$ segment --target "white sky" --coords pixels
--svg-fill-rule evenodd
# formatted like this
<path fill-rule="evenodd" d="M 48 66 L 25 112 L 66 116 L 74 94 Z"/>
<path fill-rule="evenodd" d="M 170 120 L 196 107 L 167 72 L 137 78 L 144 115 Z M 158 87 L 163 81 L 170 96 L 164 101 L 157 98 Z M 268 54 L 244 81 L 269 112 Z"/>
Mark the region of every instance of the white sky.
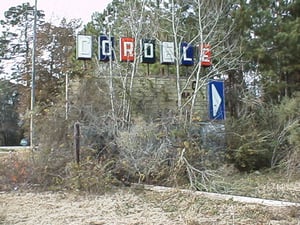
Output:
<path fill-rule="evenodd" d="M 40 10 L 44 10 L 45 14 L 46 21 L 56 23 L 60 21 L 64 17 L 68 19 L 68 20 L 76 18 L 80 18 L 85 23 L 91 21 L 91 17 L 94 12 L 102 12 L 112 0 L 37 0 L 37 8 Z M 8 10 L 10 7 L 19 5 L 23 3 L 29 2 L 33 6 L 36 0 L 0 0 L 0 19 L 4 19 L 4 12 Z"/>

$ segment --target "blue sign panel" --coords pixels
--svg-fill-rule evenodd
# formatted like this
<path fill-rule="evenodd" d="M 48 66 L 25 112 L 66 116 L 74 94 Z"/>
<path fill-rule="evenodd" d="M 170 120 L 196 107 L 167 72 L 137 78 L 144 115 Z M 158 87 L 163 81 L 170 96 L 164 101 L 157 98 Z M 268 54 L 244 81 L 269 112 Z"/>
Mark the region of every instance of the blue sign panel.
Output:
<path fill-rule="evenodd" d="M 100 35 L 98 39 L 99 46 L 98 47 L 98 56 L 100 61 L 109 61 L 111 56 L 111 60 L 114 60 L 114 51 L 113 53 L 114 45 L 114 37 L 111 37 L 111 38 L 110 42 L 108 36 L 104 35 Z"/>
<path fill-rule="evenodd" d="M 181 59 L 181 65 L 190 66 L 194 65 L 194 48 L 191 44 L 184 42 L 183 41 L 180 45 Z"/>
<path fill-rule="evenodd" d="M 224 120 L 225 118 L 225 106 L 224 87 L 224 81 L 222 80 L 210 80 L 208 84 L 208 94 L 209 114 L 209 118 L 212 120 Z"/>
<path fill-rule="evenodd" d="M 141 42 L 141 48 L 142 52 L 141 57 L 141 62 L 144 63 L 148 63 L 152 64 L 156 62 L 155 49 L 155 40 L 149 39 L 142 39 Z"/>

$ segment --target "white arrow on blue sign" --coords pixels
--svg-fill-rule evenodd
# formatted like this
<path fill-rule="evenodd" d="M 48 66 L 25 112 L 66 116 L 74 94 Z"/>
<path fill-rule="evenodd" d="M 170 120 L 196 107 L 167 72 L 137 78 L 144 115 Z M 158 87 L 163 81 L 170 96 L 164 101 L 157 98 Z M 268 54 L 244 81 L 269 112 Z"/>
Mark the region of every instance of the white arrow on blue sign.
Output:
<path fill-rule="evenodd" d="M 212 120 L 224 120 L 225 118 L 225 106 L 224 87 L 224 81 L 222 80 L 210 80 L 208 83 L 208 94 L 209 114 L 209 118 Z"/>

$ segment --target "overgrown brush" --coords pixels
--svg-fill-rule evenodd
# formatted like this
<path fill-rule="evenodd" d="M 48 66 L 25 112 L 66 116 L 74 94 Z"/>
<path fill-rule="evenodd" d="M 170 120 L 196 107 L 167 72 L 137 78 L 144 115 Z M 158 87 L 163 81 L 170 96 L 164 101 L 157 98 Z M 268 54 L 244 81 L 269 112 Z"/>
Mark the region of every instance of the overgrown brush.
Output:
<path fill-rule="evenodd" d="M 278 142 L 285 144 L 284 158 L 282 164 L 284 169 L 289 177 L 300 173 L 300 114 L 300 92 L 297 92 L 293 98 L 286 98 L 278 108 L 278 112 L 279 122 L 284 125 L 281 131 L 278 136 L 278 139 L 282 142 Z"/>
<path fill-rule="evenodd" d="M 155 123 L 146 123 L 146 121 L 140 120 L 128 130 L 121 131 L 116 140 L 119 152 L 118 161 L 117 165 L 123 172 L 124 179 L 134 182 L 138 182 L 155 183 L 161 178 L 166 176 L 164 167 L 171 169 L 176 153 L 169 138 L 164 131 L 159 129 Z"/>
<path fill-rule="evenodd" d="M 300 96 L 297 95 L 292 98 L 287 98 L 282 101 L 280 105 L 272 105 L 259 102 L 255 105 L 252 105 L 248 111 L 238 119 L 227 120 L 227 156 L 229 160 L 235 164 L 238 169 L 245 171 L 252 171 L 264 168 L 274 168 L 279 166 L 290 174 L 299 172 L 300 142 L 299 143 L 300 129 L 300 116 L 299 112 L 300 104 Z"/>
<path fill-rule="evenodd" d="M 32 161 L 30 157 L 30 153 L 28 152 L 16 153 L 18 152 L 11 152 L 6 155 L 1 157 L 0 160 L 1 161 L 0 166 L 0 190 L 10 190 L 17 189 L 19 186 L 27 184 L 30 182 L 30 178 L 32 174 L 33 170 L 32 169 Z"/>
<path fill-rule="evenodd" d="M 117 138 L 117 143 L 119 151 L 119 162 L 118 166 L 122 169 L 124 174 L 133 182 L 173 186 L 181 186 L 190 184 L 192 188 L 204 190 L 211 190 L 210 184 L 210 179 L 214 174 L 213 170 L 217 169 L 222 163 L 221 152 L 203 148 L 201 144 L 200 127 L 195 128 L 187 127 L 180 123 L 174 124 L 174 121 L 164 119 L 163 123 L 160 121 L 155 123 L 142 120 L 137 120 L 130 130 L 121 132 Z M 191 132 L 196 129 L 199 132 Z"/>
<path fill-rule="evenodd" d="M 218 162 L 221 162 L 220 152 L 216 152 L 202 148 L 200 138 L 200 131 L 196 134 L 190 132 L 192 129 L 174 121 L 166 119 L 154 122 L 136 119 L 130 128 L 119 129 L 118 133 L 115 137 L 107 138 L 102 138 L 103 133 L 94 133 L 93 137 L 85 134 L 90 131 L 87 126 L 81 136 L 89 139 L 84 143 L 93 143 L 94 138 L 98 137 L 101 142 L 90 145 L 85 145 L 81 147 L 80 164 L 78 165 L 74 162 L 72 145 L 67 143 L 61 143 L 56 146 L 54 141 L 49 143 L 50 148 L 42 148 L 35 156 L 35 182 L 43 184 L 43 187 L 56 187 L 70 189 L 78 189 L 92 192 L 104 190 L 110 185 L 130 185 L 130 183 L 142 183 L 173 186 L 181 186 L 189 184 L 195 189 L 208 190 L 214 190 L 210 186 L 210 178 L 214 175 L 213 170 L 219 166 Z M 105 126 L 97 131 L 103 131 Z M 45 141 L 42 146 L 47 146 Z M 183 148 L 185 153 L 182 153 Z"/>

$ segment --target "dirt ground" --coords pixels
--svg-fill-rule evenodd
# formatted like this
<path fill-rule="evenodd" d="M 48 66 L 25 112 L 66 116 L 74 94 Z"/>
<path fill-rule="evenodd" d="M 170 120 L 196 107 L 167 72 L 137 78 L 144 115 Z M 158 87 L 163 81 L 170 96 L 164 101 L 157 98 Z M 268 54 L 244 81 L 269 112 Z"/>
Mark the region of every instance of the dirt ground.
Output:
<path fill-rule="evenodd" d="M 101 225 L 137 225 L 141 224 L 150 225 L 180 225 L 184 224 L 191 225 L 213 225 L 217 224 L 223 225 L 227 224 L 236 225 L 240 224 L 251 225 L 262 225 L 266 224 L 271 225 L 300 225 L 300 208 L 294 206 L 290 207 L 266 206 L 258 204 L 239 203 L 232 200 L 216 200 L 191 193 L 183 193 L 175 190 L 163 192 L 159 192 L 141 189 L 121 188 L 102 195 L 89 194 L 80 192 L 36 192 L 22 191 L 0 192 L 0 224 L 11 225 Z"/>

